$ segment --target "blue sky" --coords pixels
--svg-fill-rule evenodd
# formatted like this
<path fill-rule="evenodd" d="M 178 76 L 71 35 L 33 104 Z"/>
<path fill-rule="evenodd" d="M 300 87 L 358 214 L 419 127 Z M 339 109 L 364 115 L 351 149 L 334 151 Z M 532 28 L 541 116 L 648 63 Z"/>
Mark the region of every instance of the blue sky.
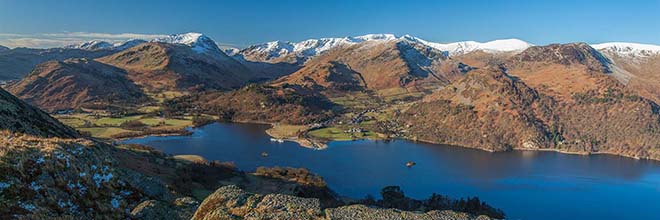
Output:
<path fill-rule="evenodd" d="M 252 44 L 275 40 L 297 41 L 311 38 L 352 36 L 373 33 L 410 34 L 433 42 L 449 42 L 467 40 L 485 41 L 506 38 L 517 38 L 536 44 L 542 44 L 580 41 L 590 43 L 614 41 L 660 44 L 660 0 L 638 1 L 585 0 L 581 1 L 488 0 L 476 1 L 443 1 L 331 0 L 323 1 L 309 0 L 255 1 L 251 0 L 215 1 L 186 1 L 114 0 L 110 1 L 56 0 L 0 0 L 0 45 L 45 47 L 95 38 L 118 40 L 130 37 L 149 38 L 157 35 L 187 32 L 202 32 L 221 43 L 240 47 Z"/>

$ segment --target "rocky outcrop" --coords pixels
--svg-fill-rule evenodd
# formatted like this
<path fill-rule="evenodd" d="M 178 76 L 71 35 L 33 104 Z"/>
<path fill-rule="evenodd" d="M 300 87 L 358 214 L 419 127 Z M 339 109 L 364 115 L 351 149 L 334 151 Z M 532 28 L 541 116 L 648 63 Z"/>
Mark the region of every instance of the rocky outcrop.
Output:
<path fill-rule="evenodd" d="M 86 139 L 44 138 L 20 134 L 11 134 L 7 131 L 0 131 L 0 218 L 5 219 L 143 219 L 190 219 L 199 205 L 198 200 L 181 194 L 181 187 L 191 187 L 176 182 L 186 180 L 162 177 L 154 174 L 173 176 L 179 164 L 173 159 L 167 159 L 159 154 L 142 151 L 136 151 Z"/>
<path fill-rule="evenodd" d="M 65 139 L 53 138 L 47 139 L 31 136 L 21 135 L 5 138 L 8 134 L 4 133 L 0 139 L 0 215 L 3 219 L 14 218 L 39 219 L 59 217 L 68 218 L 101 219 L 119 219 L 125 216 L 124 209 L 134 206 L 144 196 L 139 188 L 126 182 L 122 170 L 117 167 L 117 162 L 108 156 L 111 146 L 82 139 Z"/>
<path fill-rule="evenodd" d="M 135 219 L 152 219 L 169 220 L 190 219 L 199 205 L 199 202 L 193 198 L 189 197 L 184 197 L 176 199 L 172 204 L 167 202 L 156 200 L 147 200 L 139 204 L 130 212 L 130 216 Z"/>
<path fill-rule="evenodd" d="M 466 219 L 475 219 L 486 220 L 491 218 L 484 216 L 475 217 L 467 214 L 450 211 L 433 211 L 425 213 L 419 213 L 390 209 L 371 208 L 363 205 L 354 205 L 322 210 L 318 199 L 310 198 L 304 198 L 286 195 L 276 194 L 270 194 L 264 195 L 248 193 L 235 186 L 231 185 L 220 188 L 204 200 L 192 218 L 194 220 L 246 219 L 335 219 L 409 219 L 420 219 L 439 220 L 452 219 L 457 220 Z"/>
<path fill-rule="evenodd" d="M 413 212 L 397 210 L 398 209 L 388 209 L 372 208 L 362 205 L 352 205 L 348 206 L 344 206 L 337 208 L 325 209 L 326 219 L 341 220 L 368 220 L 372 219 L 387 220 L 473 220 L 490 220 L 489 216 L 481 215 L 476 217 L 465 213 L 451 211 L 447 210 L 439 211 L 432 211 L 424 213 Z"/>
<path fill-rule="evenodd" d="M 308 199 L 282 195 L 266 195 L 252 194 L 244 191 L 237 187 L 232 185 L 219 188 L 205 199 L 195 213 L 192 220 L 213 220 L 243 218 L 246 219 L 259 219 L 256 217 L 276 217 L 279 219 L 319 219 L 321 211 L 318 199 Z"/>

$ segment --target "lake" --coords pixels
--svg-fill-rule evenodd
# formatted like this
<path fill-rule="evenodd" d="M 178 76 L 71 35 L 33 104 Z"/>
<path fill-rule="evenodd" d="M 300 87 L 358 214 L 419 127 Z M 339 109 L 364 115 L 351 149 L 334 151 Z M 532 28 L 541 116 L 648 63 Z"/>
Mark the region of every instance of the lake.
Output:
<path fill-rule="evenodd" d="M 573 219 L 660 219 L 660 163 L 655 161 L 639 160 L 616 156 L 604 155 L 583 156 L 548 152 L 521 151 L 493 153 L 473 149 L 400 140 L 388 142 L 364 140 L 360 141 L 330 142 L 326 150 L 315 150 L 304 148 L 293 142 L 271 142 L 265 131 L 269 126 L 248 124 L 222 124 L 216 123 L 195 129 L 192 136 L 150 137 L 132 139 L 124 142 L 149 145 L 170 154 L 196 154 L 211 160 L 234 161 L 241 170 L 253 170 L 260 166 L 279 166 L 304 167 L 322 176 L 333 190 L 343 196 L 362 198 L 369 194 L 378 197 L 380 189 L 389 185 L 399 185 L 407 196 L 422 199 L 435 192 L 456 198 L 475 196 L 505 212 L 508 219 L 540 220 Z M 409 160 L 418 164 L 410 169 L 404 165 Z M 269 157 L 262 157 L 260 152 L 268 152 Z"/>

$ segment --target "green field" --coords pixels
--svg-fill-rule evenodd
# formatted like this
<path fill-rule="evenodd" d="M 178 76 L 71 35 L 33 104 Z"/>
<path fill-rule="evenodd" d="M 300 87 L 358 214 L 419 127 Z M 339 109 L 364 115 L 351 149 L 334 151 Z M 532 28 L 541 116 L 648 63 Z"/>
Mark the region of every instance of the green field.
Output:
<path fill-rule="evenodd" d="M 111 127 L 92 127 L 90 128 L 78 128 L 78 130 L 82 131 L 86 131 L 90 132 L 93 137 L 106 138 L 110 138 L 114 135 L 120 134 L 121 133 L 130 132 L 129 130 L 121 129 L 123 128 Z"/>
<path fill-rule="evenodd" d="M 310 131 L 308 133 L 311 137 L 323 139 L 341 141 L 345 141 L 361 139 L 379 139 L 381 138 L 379 134 L 375 132 L 369 131 L 364 132 L 360 133 L 346 133 L 344 129 L 337 127 L 329 127 Z"/>
<path fill-rule="evenodd" d="M 363 109 L 370 108 L 374 107 L 378 105 L 378 99 L 373 97 L 366 93 L 362 92 L 355 92 L 346 94 L 336 97 L 331 97 L 330 100 L 336 104 L 343 106 L 347 108 L 358 109 Z"/>
<path fill-rule="evenodd" d="M 127 121 L 131 121 L 134 120 L 139 119 L 143 116 L 131 116 L 118 118 L 110 117 L 103 117 L 90 121 L 94 124 L 98 126 L 118 126 Z"/>
<path fill-rule="evenodd" d="M 63 123 L 72 127 L 82 127 L 85 123 L 87 121 L 79 118 L 59 118 L 59 122 L 60 121 Z"/>
<path fill-rule="evenodd" d="M 150 113 L 159 112 L 161 109 L 161 107 L 157 106 L 146 106 L 138 108 L 138 111 L 144 113 Z"/>
<path fill-rule="evenodd" d="M 298 136 L 298 133 L 306 130 L 308 126 L 300 125 L 292 125 L 279 124 L 275 125 L 266 131 L 270 136 L 277 138 L 289 138 Z"/>
<path fill-rule="evenodd" d="M 138 120 L 145 124 L 151 126 L 155 126 L 160 125 L 162 121 L 164 124 L 162 125 L 171 126 L 177 126 L 184 127 L 193 125 L 191 120 L 171 119 L 166 119 L 158 117 L 153 117 L 149 118 L 142 118 Z"/>
<path fill-rule="evenodd" d="M 136 131 L 127 130 L 121 127 L 122 123 L 129 121 L 137 120 L 147 125 L 149 130 L 164 130 L 183 129 L 186 127 L 192 126 L 192 117 L 185 117 L 181 119 L 170 118 L 166 118 L 150 115 L 138 115 L 121 117 L 96 116 L 88 114 L 73 114 L 71 115 L 56 115 L 55 117 L 63 123 L 75 128 L 80 131 L 89 132 L 92 137 L 103 138 L 111 138 L 116 135 L 124 133 L 135 133 Z"/>

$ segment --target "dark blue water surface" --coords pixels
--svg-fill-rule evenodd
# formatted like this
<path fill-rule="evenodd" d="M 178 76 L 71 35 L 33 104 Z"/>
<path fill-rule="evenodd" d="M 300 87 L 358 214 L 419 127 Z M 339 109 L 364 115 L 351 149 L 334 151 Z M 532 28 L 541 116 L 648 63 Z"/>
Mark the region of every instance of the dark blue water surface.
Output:
<path fill-rule="evenodd" d="M 278 143 L 270 141 L 264 131 L 269 126 L 242 124 L 212 124 L 195 130 L 193 136 L 167 137 L 149 137 L 133 139 L 125 142 L 149 145 L 171 154 L 196 154 L 211 160 L 234 161 L 241 170 L 252 170 L 260 166 L 279 166 L 304 167 L 324 177 L 331 188 L 342 196 L 361 198 L 368 194 L 378 197 L 381 187 L 399 184 L 407 195 L 416 198 L 425 198 L 434 192 L 457 198 L 471 196 L 477 196 L 488 203 L 505 211 L 508 219 L 542 220 L 571 219 L 660 219 L 660 162 L 638 160 L 615 156 L 601 155 L 584 156 L 545 152 L 520 151 L 501 153 L 493 153 L 458 147 L 410 142 L 401 140 L 392 142 L 368 141 L 331 142 L 326 150 L 315 150 L 304 148 L 293 142 Z M 405 166 L 406 161 L 413 161 L 418 164 L 410 169 Z M 261 152 L 268 152 L 268 157 L 260 156 Z"/>

